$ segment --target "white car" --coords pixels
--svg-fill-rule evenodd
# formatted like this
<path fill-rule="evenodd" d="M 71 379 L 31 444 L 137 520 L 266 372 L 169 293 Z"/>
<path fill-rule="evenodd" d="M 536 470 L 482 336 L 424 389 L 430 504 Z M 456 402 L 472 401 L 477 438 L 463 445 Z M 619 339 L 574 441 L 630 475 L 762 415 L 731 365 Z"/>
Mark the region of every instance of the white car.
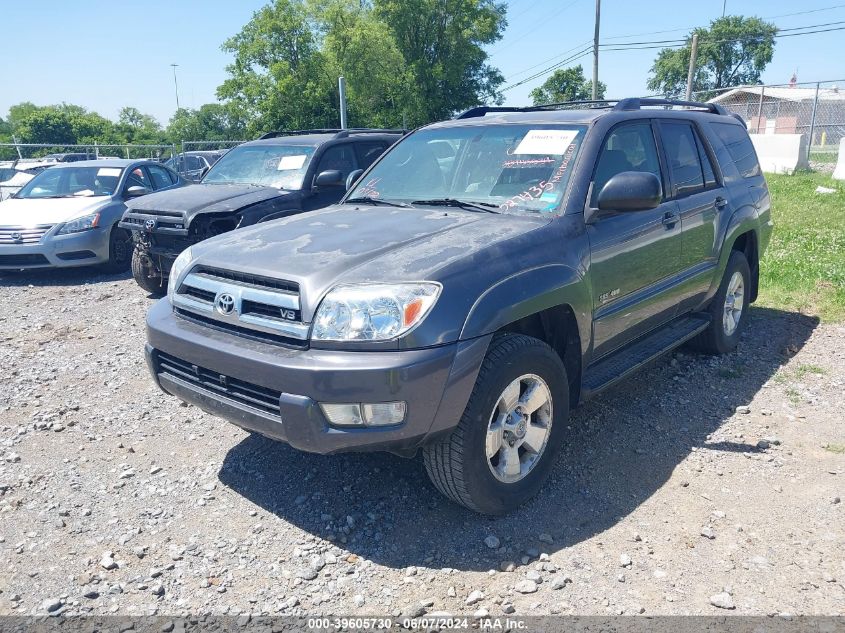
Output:
<path fill-rule="evenodd" d="M 44 169 L 56 163 L 50 162 L 49 164 L 40 162 L 4 161 L 0 163 L 0 201 L 4 200 L 14 195 L 24 185 L 28 182 Z"/>

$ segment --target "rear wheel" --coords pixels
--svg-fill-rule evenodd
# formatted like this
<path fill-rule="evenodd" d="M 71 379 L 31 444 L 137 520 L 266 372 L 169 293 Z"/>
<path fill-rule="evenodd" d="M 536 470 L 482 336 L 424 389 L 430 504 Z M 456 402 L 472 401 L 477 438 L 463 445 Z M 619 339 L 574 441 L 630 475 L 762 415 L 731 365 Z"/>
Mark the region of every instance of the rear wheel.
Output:
<path fill-rule="evenodd" d="M 489 514 L 504 514 L 534 496 L 546 478 L 561 440 L 569 413 L 568 386 L 565 369 L 558 355 L 542 341 L 524 335 L 504 334 L 494 338 L 485 357 L 470 399 L 458 425 L 450 435 L 424 448 L 424 461 L 428 475 L 438 490 L 454 501 L 474 511 Z"/>
<path fill-rule="evenodd" d="M 132 255 L 133 244 L 131 234 L 127 231 L 116 226 L 111 229 L 109 240 L 109 259 L 104 265 L 105 270 L 112 273 L 123 272 L 129 269 Z"/>
<path fill-rule="evenodd" d="M 164 293 L 166 286 L 166 281 L 162 274 L 154 268 L 147 255 L 136 247 L 132 254 L 132 259 L 131 266 L 133 277 L 140 287 L 151 294 L 160 295 Z"/>
<path fill-rule="evenodd" d="M 748 310 L 750 303 L 751 274 L 748 262 L 744 254 L 739 251 L 732 251 L 720 286 L 708 308 L 711 318 L 709 327 L 691 341 L 692 347 L 703 352 L 713 354 L 725 354 L 734 350 L 737 346 L 748 319 Z"/>

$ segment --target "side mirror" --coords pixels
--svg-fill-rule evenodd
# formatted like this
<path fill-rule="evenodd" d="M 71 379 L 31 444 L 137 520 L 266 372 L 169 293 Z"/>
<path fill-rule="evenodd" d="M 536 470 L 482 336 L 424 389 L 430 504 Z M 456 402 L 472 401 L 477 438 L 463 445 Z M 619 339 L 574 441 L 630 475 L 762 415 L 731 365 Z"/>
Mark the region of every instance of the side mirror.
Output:
<path fill-rule="evenodd" d="M 647 172 L 626 171 L 614 175 L 603 187 L 599 193 L 597 201 L 598 210 L 606 211 L 639 211 L 653 209 L 659 206 L 662 200 L 662 185 L 659 178 L 654 174 Z"/>
<path fill-rule="evenodd" d="M 145 187 L 137 185 L 128 187 L 125 194 L 127 198 L 133 198 L 142 196 L 148 194 L 149 190 Z"/>
<path fill-rule="evenodd" d="M 343 186 L 344 182 L 342 174 L 339 170 L 326 170 L 317 175 L 314 181 L 314 186 L 319 187 L 328 187 Z"/>
<path fill-rule="evenodd" d="M 355 184 L 360 177 L 364 173 L 364 169 L 358 169 L 351 171 L 346 180 L 345 187 L 348 192 Z"/>

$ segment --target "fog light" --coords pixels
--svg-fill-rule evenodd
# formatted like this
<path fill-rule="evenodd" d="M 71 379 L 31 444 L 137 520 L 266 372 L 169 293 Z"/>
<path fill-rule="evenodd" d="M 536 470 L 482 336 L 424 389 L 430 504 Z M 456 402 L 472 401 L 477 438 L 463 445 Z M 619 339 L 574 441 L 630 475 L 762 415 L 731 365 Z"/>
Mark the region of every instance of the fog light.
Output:
<path fill-rule="evenodd" d="M 371 426 L 379 426 L 399 424 L 405 419 L 406 403 L 403 401 L 384 403 L 362 404 L 363 417 L 366 425 Z"/>
<path fill-rule="evenodd" d="M 331 404 L 321 403 L 320 406 L 325 416 L 330 424 L 340 426 L 362 426 L 363 422 L 360 405 L 356 403 L 344 404 Z"/>
<path fill-rule="evenodd" d="M 376 403 L 344 403 L 340 404 L 328 403 L 321 403 L 320 407 L 329 423 L 335 426 L 386 426 L 399 424 L 404 421 L 406 410 L 406 404 L 403 400 L 398 402 Z"/>

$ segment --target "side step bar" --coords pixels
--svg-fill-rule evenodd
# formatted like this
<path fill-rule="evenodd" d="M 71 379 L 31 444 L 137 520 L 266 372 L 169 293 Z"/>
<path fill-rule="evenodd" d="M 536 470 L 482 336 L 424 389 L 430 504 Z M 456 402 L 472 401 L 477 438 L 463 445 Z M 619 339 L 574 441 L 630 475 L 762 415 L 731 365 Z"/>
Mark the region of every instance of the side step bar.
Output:
<path fill-rule="evenodd" d="M 659 328 L 642 339 L 615 352 L 591 366 L 586 371 L 582 388 L 582 399 L 585 400 L 620 381 L 658 357 L 677 347 L 706 329 L 711 321 L 709 315 L 697 313 L 672 322 Z"/>

